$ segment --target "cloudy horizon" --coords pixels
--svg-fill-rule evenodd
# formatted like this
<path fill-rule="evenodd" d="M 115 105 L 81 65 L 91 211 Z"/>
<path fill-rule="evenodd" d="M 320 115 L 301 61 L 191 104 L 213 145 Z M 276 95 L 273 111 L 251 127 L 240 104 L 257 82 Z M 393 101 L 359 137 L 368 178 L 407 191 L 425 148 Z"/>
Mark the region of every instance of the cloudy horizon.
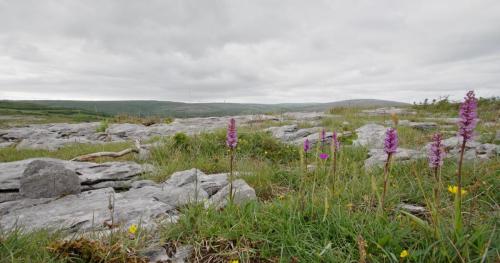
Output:
<path fill-rule="evenodd" d="M 270 103 L 325 102 L 353 99 L 383 99 L 410 103 L 449 95 L 451 99 L 459 99 L 471 88 L 481 97 L 500 96 L 500 1 L 489 0 L 471 1 L 275 1 L 271 0 L 249 1 L 220 0 L 204 1 L 179 0 L 171 1 L 24 1 L 0 0 L 0 99 L 139 100 L 153 100 L 195 102 Z"/>

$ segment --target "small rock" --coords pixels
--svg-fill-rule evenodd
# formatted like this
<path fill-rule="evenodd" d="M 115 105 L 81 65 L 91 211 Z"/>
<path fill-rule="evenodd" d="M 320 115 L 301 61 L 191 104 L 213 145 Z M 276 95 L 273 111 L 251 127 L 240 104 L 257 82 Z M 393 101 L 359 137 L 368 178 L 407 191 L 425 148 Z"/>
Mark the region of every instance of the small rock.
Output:
<path fill-rule="evenodd" d="M 254 189 L 247 184 L 244 180 L 239 179 L 234 181 L 233 182 L 233 195 L 234 199 L 233 200 L 235 204 L 240 204 L 257 199 Z M 223 207 L 227 205 L 229 197 L 229 191 L 230 185 L 228 184 L 223 188 L 212 196 L 208 201 L 208 205 L 213 205 L 218 209 Z"/>
<path fill-rule="evenodd" d="M 25 197 L 30 198 L 42 198 L 59 197 L 65 195 L 80 193 L 80 180 L 78 176 L 74 171 L 67 169 L 61 164 L 54 162 L 40 160 L 36 160 L 31 162 L 24 171 L 23 176 L 20 181 L 20 194 Z"/>
<path fill-rule="evenodd" d="M 425 215 L 427 212 L 426 208 L 421 206 L 409 204 L 403 204 L 405 203 L 397 205 L 397 208 L 405 211 L 414 215 Z"/>

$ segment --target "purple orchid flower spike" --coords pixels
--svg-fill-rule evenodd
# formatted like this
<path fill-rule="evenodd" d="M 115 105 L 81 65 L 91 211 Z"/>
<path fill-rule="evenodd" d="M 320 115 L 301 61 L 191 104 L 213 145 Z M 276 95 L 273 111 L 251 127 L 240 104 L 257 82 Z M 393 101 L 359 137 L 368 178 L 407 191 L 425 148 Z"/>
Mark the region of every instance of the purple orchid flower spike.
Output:
<path fill-rule="evenodd" d="M 308 139 L 306 137 L 306 139 L 303 144 L 303 149 L 305 153 L 308 153 L 310 149 L 310 143 Z"/>
<path fill-rule="evenodd" d="M 237 137 L 236 122 L 234 118 L 231 118 L 228 125 L 227 132 L 227 136 L 226 143 L 229 148 L 234 149 L 237 145 L 238 138 Z"/>
<path fill-rule="evenodd" d="M 332 139 L 334 146 L 335 151 L 338 151 L 340 148 L 340 142 L 337 134 L 336 131 L 334 131 L 332 137 Z"/>
<path fill-rule="evenodd" d="M 439 133 L 437 133 L 433 135 L 431 144 L 428 152 L 429 166 L 430 168 L 435 169 L 440 167 L 443 165 L 443 161 L 446 154 L 444 150 L 444 148 L 442 140 L 442 135 Z"/>
<path fill-rule="evenodd" d="M 465 141 L 469 141 L 473 136 L 473 132 L 476 126 L 478 121 L 477 116 L 477 100 L 475 97 L 474 91 L 469 91 L 464 99 L 464 102 L 460 106 L 459 119 L 458 123 L 459 129 L 459 135 L 462 136 Z"/>
<path fill-rule="evenodd" d="M 388 154 L 392 154 L 396 153 L 398 145 L 398 137 L 396 129 L 392 128 L 389 128 L 386 133 L 386 137 L 384 143 L 384 151 Z"/>

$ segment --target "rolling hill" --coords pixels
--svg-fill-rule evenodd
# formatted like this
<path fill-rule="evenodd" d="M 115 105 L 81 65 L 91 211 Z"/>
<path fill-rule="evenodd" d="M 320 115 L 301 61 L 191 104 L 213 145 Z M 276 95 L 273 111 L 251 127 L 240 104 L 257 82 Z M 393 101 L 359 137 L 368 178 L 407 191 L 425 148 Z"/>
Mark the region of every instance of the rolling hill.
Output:
<path fill-rule="evenodd" d="M 56 100 L 8 101 L 14 104 L 14 102 L 60 109 L 76 109 L 97 114 L 113 115 L 120 114 L 126 114 L 140 116 L 145 116 L 196 117 L 253 114 L 276 112 L 299 111 L 324 111 L 334 107 L 360 107 L 364 108 L 394 106 L 407 106 L 410 104 L 392 101 L 368 99 L 360 99 L 358 100 L 349 100 L 326 103 L 296 103 L 274 104 L 250 104 L 228 103 L 188 103 L 165 101 L 141 100 L 125 101 L 80 101 Z"/>

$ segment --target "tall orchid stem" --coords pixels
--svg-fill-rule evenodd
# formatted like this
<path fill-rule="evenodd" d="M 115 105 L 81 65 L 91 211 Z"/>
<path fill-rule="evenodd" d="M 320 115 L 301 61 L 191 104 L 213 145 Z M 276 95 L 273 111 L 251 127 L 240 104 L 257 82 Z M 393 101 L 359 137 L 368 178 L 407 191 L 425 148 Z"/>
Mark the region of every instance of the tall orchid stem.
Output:
<path fill-rule="evenodd" d="M 384 169 L 384 176 L 383 191 L 381 199 L 381 206 L 382 210 L 384 209 L 385 205 L 385 200 L 387 189 L 388 176 L 389 172 L 391 157 L 392 157 L 392 153 L 388 153 L 388 154 Z"/>
<path fill-rule="evenodd" d="M 457 234 L 461 234 L 463 226 L 462 221 L 461 209 L 462 205 L 462 175 L 461 177 L 462 169 L 463 159 L 466 143 L 467 142 L 466 138 L 463 138 L 461 149 L 460 157 L 458 165 L 457 180 L 457 185 L 458 189 L 455 198 L 455 230 Z"/>
<path fill-rule="evenodd" d="M 229 200 L 232 205 L 233 202 L 233 197 L 234 199 L 233 192 L 233 172 L 234 154 L 234 149 L 232 148 L 230 148 L 230 174 L 229 179 L 230 183 L 229 192 Z"/>
<path fill-rule="evenodd" d="M 335 193 L 335 188 L 337 180 L 336 173 L 336 167 L 337 155 L 337 151 L 334 146 L 333 148 L 332 146 L 333 150 L 332 166 L 333 174 L 332 193 L 332 197 Z"/>

